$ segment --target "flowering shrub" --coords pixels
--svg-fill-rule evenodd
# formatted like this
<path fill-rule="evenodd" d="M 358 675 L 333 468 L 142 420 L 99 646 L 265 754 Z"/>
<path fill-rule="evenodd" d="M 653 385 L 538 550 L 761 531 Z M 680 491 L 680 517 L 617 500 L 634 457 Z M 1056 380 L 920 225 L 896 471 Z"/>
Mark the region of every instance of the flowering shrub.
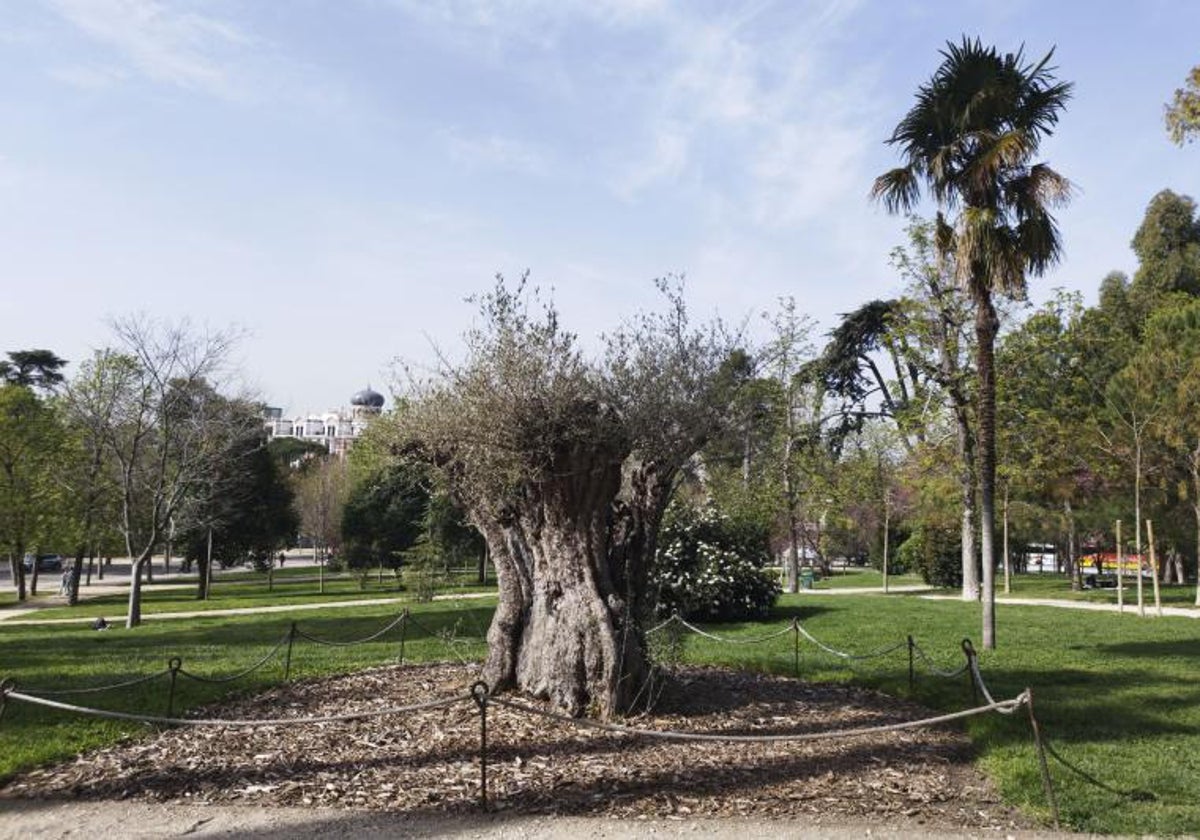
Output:
<path fill-rule="evenodd" d="M 652 572 L 652 584 L 657 592 L 656 612 L 663 617 L 677 611 L 682 616 L 699 620 L 728 621 L 762 617 L 767 614 L 780 590 L 776 579 L 761 568 L 770 558 L 768 535 L 753 527 L 736 523 L 710 505 L 698 509 L 677 501 L 668 509 L 659 538 L 659 546 Z"/>

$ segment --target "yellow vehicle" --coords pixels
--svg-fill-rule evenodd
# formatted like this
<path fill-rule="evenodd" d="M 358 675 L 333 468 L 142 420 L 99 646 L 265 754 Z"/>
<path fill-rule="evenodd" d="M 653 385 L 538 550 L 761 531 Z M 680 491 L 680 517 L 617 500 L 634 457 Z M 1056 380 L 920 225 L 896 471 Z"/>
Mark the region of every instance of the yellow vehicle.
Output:
<path fill-rule="evenodd" d="M 1081 556 L 1079 560 L 1081 570 L 1084 574 L 1094 572 L 1107 575 L 1117 575 L 1118 557 L 1116 553 L 1110 552 L 1099 552 Z M 1132 576 L 1138 573 L 1139 569 L 1144 577 L 1150 577 L 1152 573 L 1147 560 L 1140 555 L 1130 553 L 1121 555 L 1120 562 L 1121 575 Z"/>

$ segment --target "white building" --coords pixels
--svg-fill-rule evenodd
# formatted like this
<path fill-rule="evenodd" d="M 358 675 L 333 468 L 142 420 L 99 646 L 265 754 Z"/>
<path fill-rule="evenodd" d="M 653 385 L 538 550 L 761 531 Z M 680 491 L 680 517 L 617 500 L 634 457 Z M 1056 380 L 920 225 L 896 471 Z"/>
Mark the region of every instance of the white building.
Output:
<path fill-rule="evenodd" d="M 369 387 L 352 395 L 349 409 L 339 409 L 319 414 L 312 413 L 285 419 L 281 408 L 267 407 L 264 411 L 264 423 L 268 440 L 278 437 L 289 437 L 322 443 L 330 453 L 341 457 L 345 455 L 351 445 L 365 430 L 371 421 L 381 413 L 385 400 L 383 396 Z"/>

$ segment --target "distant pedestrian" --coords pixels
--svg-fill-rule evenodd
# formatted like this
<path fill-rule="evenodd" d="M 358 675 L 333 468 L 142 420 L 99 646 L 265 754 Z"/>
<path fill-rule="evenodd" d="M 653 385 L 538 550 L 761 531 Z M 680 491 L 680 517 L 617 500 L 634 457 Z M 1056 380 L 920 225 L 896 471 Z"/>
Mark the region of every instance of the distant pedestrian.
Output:
<path fill-rule="evenodd" d="M 280 552 L 278 557 L 280 569 L 284 567 L 286 556 L 284 552 Z"/>
<path fill-rule="evenodd" d="M 71 570 L 68 568 L 63 571 L 61 578 L 59 594 L 63 596 L 69 596 L 71 588 L 71 582 L 72 574 Z"/>

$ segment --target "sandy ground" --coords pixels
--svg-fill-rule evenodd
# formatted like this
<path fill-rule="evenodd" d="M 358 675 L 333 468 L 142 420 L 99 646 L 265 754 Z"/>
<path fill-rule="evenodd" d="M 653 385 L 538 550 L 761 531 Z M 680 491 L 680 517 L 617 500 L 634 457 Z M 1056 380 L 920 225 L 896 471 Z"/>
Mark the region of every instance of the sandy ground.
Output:
<path fill-rule="evenodd" d="M 490 838 L 605 838 L 611 840 L 651 837 L 704 837 L 734 840 L 757 838 L 918 838 L 922 837 L 1055 838 L 1075 836 L 1058 832 L 935 831 L 916 823 L 877 825 L 818 820 L 738 818 L 638 819 L 498 815 L 415 817 L 377 812 L 303 808 L 267 808 L 248 806 L 196 806 L 124 802 L 7 801 L 0 803 L 0 840 L 26 840 L 30 838 L 133 838 L 170 837 L 221 838 L 310 838 L 351 837 L 364 839 L 405 837 Z"/>

